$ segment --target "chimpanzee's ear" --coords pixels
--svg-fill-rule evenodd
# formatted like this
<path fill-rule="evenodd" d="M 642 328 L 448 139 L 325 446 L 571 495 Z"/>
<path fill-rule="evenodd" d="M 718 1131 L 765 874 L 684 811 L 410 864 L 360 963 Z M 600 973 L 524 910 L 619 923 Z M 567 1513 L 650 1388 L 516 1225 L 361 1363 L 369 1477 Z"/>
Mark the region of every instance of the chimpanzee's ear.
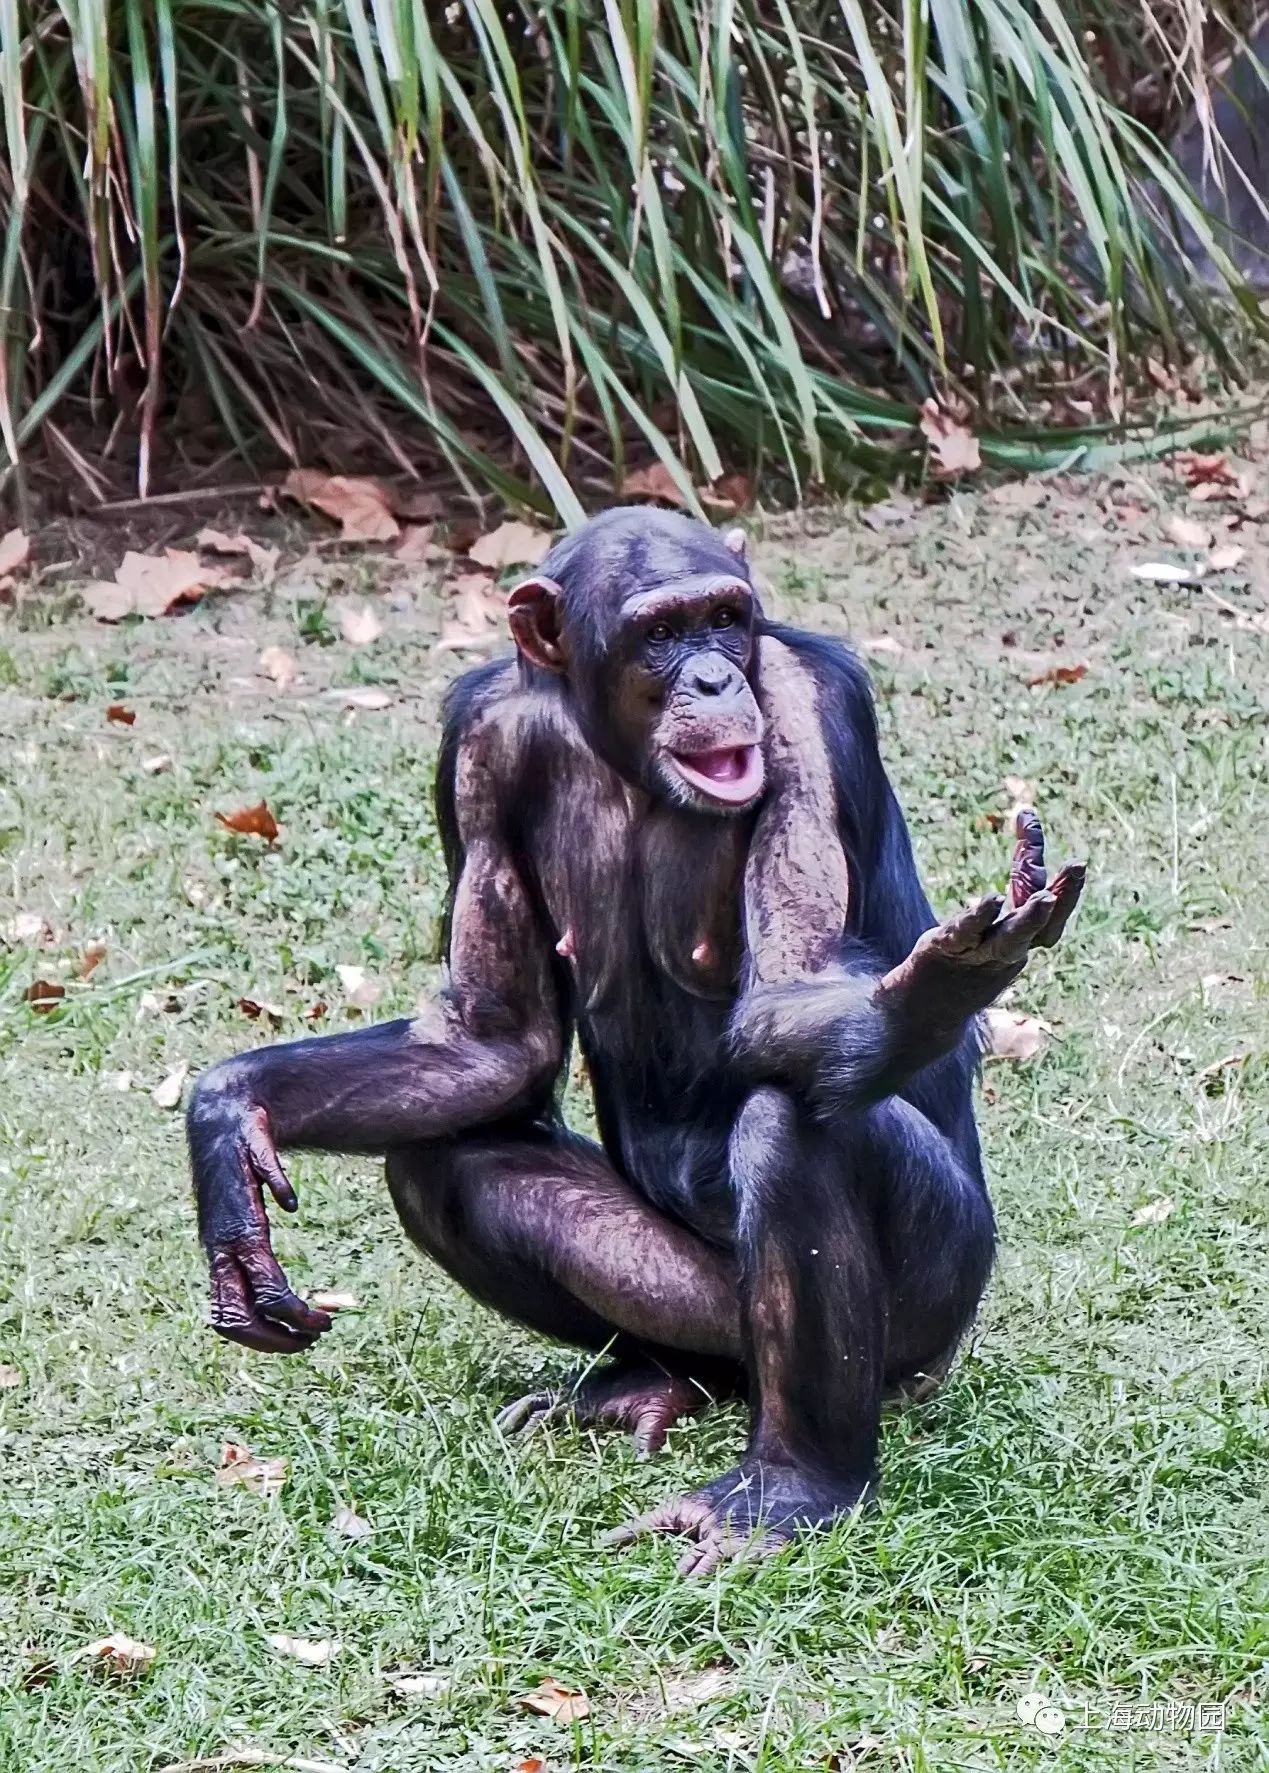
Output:
<path fill-rule="evenodd" d="M 562 588 L 556 581 L 544 576 L 534 576 L 515 585 L 509 595 L 507 608 L 510 631 L 521 655 L 531 663 L 553 672 L 563 672 L 566 664 L 561 638 Z"/>
<path fill-rule="evenodd" d="M 724 546 L 732 553 L 742 560 L 747 560 L 747 537 L 745 531 L 739 527 L 733 527 L 725 532 L 722 538 Z"/>

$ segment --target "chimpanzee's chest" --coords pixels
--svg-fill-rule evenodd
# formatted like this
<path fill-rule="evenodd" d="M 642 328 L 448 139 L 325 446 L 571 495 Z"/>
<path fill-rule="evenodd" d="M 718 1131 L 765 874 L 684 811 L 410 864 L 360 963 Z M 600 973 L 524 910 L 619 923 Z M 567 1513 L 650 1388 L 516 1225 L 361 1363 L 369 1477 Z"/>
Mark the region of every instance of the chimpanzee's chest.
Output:
<path fill-rule="evenodd" d="M 651 1033 L 636 1022 L 679 996 L 730 1006 L 738 989 L 742 958 L 742 884 L 751 822 L 691 813 L 640 797 L 609 772 L 592 768 L 570 776 L 553 795 L 534 859 L 544 905 L 572 991 L 575 1012 L 582 1023 L 622 1023 L 611 1032 L 620 1045 Z"/>

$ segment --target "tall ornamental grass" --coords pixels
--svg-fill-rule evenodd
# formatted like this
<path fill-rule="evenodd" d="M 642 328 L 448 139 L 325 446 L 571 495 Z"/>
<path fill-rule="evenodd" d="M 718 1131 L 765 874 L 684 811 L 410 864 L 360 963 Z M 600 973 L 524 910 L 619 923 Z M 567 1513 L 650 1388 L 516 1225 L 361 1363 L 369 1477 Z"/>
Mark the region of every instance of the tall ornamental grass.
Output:
<path fill-rule="evenodd" d="M 630 463 L 658 459 L 688 498 L 733 465 L 779 473 L 793 489 L 891 467 L 912 444 L 917 407 L 932 394 L 980 409 L 988 457 L 1022 466 L 1052 461 L 1090 439 L 1025 428 L 1027 378 L 1041 365 L 1113 415 L 1139 348 L 1197 325 L 1219 354 L 1224 333 L 1168 263 L 1138 197 L 1142 180 L 1163 193 L 1219 260 L 1220 249 L 1154 133 L 1201 88 L 1209 43 L 1191 0 L 1165 10 L 1124 0 L 543 0 L 0 0 L 0 89 L 7 154 L 0 176 L 0 440 L 8 482 L 33 458 L 101 487 L 125 463 L 143 492 L 178 471 L 193 449 L 234 451 L 251 462 L 393 463 L 412 472 L 441 466 L 468 490 L 576 518 L 581 500 L 609 492 Z"/>

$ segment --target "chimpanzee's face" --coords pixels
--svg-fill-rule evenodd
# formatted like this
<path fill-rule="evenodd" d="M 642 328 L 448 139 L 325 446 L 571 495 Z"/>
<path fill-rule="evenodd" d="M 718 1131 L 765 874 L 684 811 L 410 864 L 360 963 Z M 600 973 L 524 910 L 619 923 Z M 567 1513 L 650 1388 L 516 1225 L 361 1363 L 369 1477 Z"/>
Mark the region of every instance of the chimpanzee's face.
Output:
<path fill-rule="evenodd" d="M 564 676 L 579 724 L 595 751 L 625 779 L 662 798 L 704 813 L 734 814 L 755 806 L 764 788 L 763 721 L 755 696 L 757 600 L 745 565 L 743 536 L 737 531 L 725 536 L 678 513 L 622 507 L 598 517 L 553 549 L 541 572 L 511 591 L 509 625 L 527 664 Z"/>
<path fill-rule="evenodd" d="M 763 790 L 762 719 L 750 682 L 754 661 L 754 599 L 750 585 L 735 575 L 708 573 L 661 588 L 637 593 L 623 602 L 614 639 L 600 665 L 596 710 L 603 733 L 603 748 L 652 792 L 697 810 L 729 814 L 753 807 Z"/>

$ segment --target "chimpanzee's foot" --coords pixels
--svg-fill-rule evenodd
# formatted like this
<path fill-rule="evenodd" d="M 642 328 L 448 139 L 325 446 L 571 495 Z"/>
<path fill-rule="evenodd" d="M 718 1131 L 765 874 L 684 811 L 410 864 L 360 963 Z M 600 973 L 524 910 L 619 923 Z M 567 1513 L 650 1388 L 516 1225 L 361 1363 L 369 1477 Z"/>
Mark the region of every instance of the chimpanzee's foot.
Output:
<path fill-rule="evenodd" d="M 580 1425 L 610 1425 L 630 1433 L 639 1457 L 646 1458 L 661 1449 L 674 1422 L 701 1412 L 713 1401 L 713 1395 L 691 1377 L 669 1374 L 657 1366 L 622 1363 L 587 1376 L 577 1387 L 534 1392 L 512 1403 L 499 1413 L 496 1424 L 505 1434 L 530 1433 L 550 1421 L 568 1417 Z"/>
<path fill-rule="evenodd" d="M 801 1530 L 826 1526 L 857 1508 L 868 1497 L 869 1480 L 837 1480 L 765 1461 L 749 1460 L 690 1495 L 674 1498 L 606 1535 L 605 1544 L 620 1547 L 649 1534 L 686 1535 L 692 1542 L 677 1566 L 680 1575 L 704 1576 L 728 1559 L 768 1556 L 782 1548 Z"/>

